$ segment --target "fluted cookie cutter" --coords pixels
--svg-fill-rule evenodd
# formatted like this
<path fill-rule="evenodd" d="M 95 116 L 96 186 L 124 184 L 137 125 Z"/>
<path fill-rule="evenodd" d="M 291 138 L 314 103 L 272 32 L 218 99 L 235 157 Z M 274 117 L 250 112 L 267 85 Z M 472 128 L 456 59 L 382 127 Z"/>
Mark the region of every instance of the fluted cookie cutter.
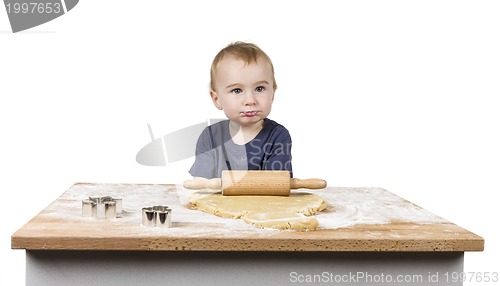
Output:
<path fill-rule="evenodd" d="M 102 218 L 115 218 L 121 216 L 122 212 L 122 198 L 113 198 L 110 196 L 105 196 L 103 197 L 88 197 L 90 198 L 82 201 L 82 216 L 87 217 L 93 217 L 101 219 Z"/>
<path fill-rule="evenodd" d="M 142 225 L 146 226 L 155 227 L 160 227 L 171 228 L 171 214 L 172 210 L 167 206 L 163 206 L 159 205 L 159 206 L 146 207 L 142 208 Z"/>

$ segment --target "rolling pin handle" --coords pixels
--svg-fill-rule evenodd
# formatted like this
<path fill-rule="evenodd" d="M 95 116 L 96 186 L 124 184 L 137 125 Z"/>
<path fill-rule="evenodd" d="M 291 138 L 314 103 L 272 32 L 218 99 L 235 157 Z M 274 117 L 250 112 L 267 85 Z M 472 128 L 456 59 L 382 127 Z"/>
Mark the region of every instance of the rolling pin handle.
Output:
<path fill-rule="evenodd" d="M 221 178 L 218 178 L 208 179 L 200 177 L 195 178 L 184 181 L 183 186 L 184 188 L 189 189 L 198 190 L 203 189 L 207 189 L 220 190 L 221 188 Z"/>
<path fill-rule="evenodd" d="M 307 179 L 303 180 L 294 178 L 290 178 L 290 188 L 293 189 L 305 188 L 312 189 L 321 189 L 325 188 L 327 184 L 325 180 L 312 178 L 314 179 Z"/>

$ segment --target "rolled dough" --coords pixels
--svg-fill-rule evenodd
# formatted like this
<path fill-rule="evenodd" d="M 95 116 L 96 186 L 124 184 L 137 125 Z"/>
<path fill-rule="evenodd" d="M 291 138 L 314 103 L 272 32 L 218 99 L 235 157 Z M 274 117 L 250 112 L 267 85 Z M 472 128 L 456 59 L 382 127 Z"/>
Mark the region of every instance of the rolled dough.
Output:
<path fill-rule="evenodd" d="M 317 228 L 319 224 L 316 218 L 312 217 L 307 217 L 317 213 L 325 209 L 327 205 L 325 201 L 320 197 L 314 194 L 306 193 L 293 193 L 288 196 L 222 196 L 221 193 L 197 192 L 190 196 L 190 201 L 193 206 L 199 210 L 219 216 L 237 219 L 240 218 L 247 223 L 260 227 L 267 228 L 302 230 L 312 230 Z"/>

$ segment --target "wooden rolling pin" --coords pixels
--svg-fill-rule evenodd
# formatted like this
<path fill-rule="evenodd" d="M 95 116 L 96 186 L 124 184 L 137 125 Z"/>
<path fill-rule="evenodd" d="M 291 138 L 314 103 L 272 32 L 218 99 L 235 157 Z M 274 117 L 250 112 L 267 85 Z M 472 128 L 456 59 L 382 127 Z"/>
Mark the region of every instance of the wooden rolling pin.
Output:
<path fill-rule="evenodd" d="M 305 188 L 312 189 L 321 189 L 326 187 L 326 181 L 321 179 L 310 179 L 302 180 L 290 177 L 289 171 L 268 171 L 224 170 L 222 174 L 221 178 L 208 179 L 202 178 L 197 178 L 185 181 L 183 187 L 189 189 L 221 189 L 224 196 L 249 195 L 284 196 L 289 196 L 291 189 Z"/>

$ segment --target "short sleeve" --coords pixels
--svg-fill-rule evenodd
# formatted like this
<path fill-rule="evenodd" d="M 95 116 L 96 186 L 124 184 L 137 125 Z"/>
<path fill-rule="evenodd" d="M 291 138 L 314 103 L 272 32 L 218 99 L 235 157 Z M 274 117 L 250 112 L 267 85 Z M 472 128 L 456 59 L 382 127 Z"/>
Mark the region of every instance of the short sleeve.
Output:
<path fill-rule="evenodd" d="M 195 177 L 202 177 L 210 179 L 217 176 L 216 168 L 217 164 L 216 162 L 217 158 L 216 153 L 216 149 L 212 148 L 210 132 L 209 128 L 205 128 L 198 139 L 196 146 L 196 152 L 195 161 L 189 171 L 190 174 Z"/>

